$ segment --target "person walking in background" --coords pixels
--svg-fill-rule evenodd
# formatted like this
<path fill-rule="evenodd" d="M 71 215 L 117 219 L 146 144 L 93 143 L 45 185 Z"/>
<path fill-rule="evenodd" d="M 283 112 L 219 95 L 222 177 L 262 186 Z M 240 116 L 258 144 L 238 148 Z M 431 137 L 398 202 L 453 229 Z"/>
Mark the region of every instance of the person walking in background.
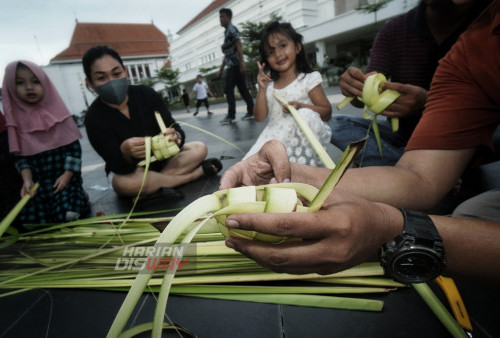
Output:
<path fill-rule="evenodd" d="M 366 70 L 366 76 L 359 68 L 349 67 L 342 75 L 339 83 L 343 94 L 354 98 L 361 96 L 363 85 L 367 75 L 376 72 L 382 73 L 391 81 L 384 84 L 384 89 L 394 89 L 402 95 L 382 113 L 383 116 L 400 118 L 400 126 L 398 132 L 393 132 L 389 121 L 379 121 L 378 125 L 382 141 L 383 157 L 381 158 L 373 133 L 371 131 L 366 148 L 356 159 L 356 164 L 364 166 L 383 165 L 394 165 L 401 156 L 408 141 L 415 127 L 419 121 L 427 99 L 427 93 L 439 60 L 448 52 L 460 35 L 492 0 L 463 1 L 458 4 L 450 0 L 421 0 L 418 6 L 407 13 L 387 22 L 379 31 L 370 52 L 370 60 Z M 332 130 L 331 143 L 343 151 L 348 144 L 365 136 L 371 121 L 364 118 L 338 114 L 334 114 L 329 123 Z M 355 107 L 363 107 L 362 103 L 356 99 L 351 102 Z"/>
<path fill-rule="evenodd" d="M 193 87 L 191 94 L 192 96 L 195 92 L 197 101 L 196 106 L 196 110 L 194 114 L 192 115 L 196 116 L 199 112 L 199 108 L 203 102 L 207 110 L 207 114 L 209 115 L 213 114 L 209 109 L 209 105 L 208 98 L 207 94 L 209 94 L 213 97 L 214 96 L 212 92 L 210 90 L 207 84 L 203 80 L 203 75 L 199 74 L 196 79 L 197 81 Z"/>
<path fill-rule="evenodd" d="M 268 118 L 268 124 L 244 158 L 248 157 L 258 152 L 261 147 L 269 140 L 274 139 L 280 140 L 285 145 L 291 161 L 314 166 L 318 166 L 322 164 L 309 142 L 298 126 L 288 110 L 281 105 L 273 96 L 274 91 L 288 101 L 290 105 L 294 106 L 313 131 L 324 147 L 330 142 L 331 130 L 327 123 L 331 116 L 331 106 L 322 86 L 322 78 L 319 72 L 313 71 L 307 60 L 302 40 L 302 36 L 288 23 L 273 22 L 265 29 L 259 47 L 260 53 L 259 72 L 257 77 L 258 85 L 258 91 L 254 111 L 255 119 L 260 122 Z"/>
<path fill-rule="evenodd" d="M 155 110 L 160 113 L 166 126 L 170 126 L 164 134 L 169 140 L 177 143 L 180 149 L 178 154 L 167 159 L 151 163 L 142 192 L 148 195 L 179 186 L 204 176 L 215 176 L 222 168 L 222 163 L 216 158 L 206 159 L 207 147 L 205 143 L 197 141 L 186 142 L 185 133 L 173 118 L 161 96 L 150 87 L 139 85 L 128 85 L 127 71 L 119 54 L 109 46 L 96 46 L 91 48 L 83 55 L 82 62 L 88 87 L 100 95 L 91 105 L 85 119 L 85 124 L 89 141 L 98 154 L 104 159 L 106 174 L 115 192 L 121 196 L 136 196 L 142 184 L 144 169 L 136 164 L 146 157 L 145 137 L 158 135 L 161 131 L 155 118 Z"/>
<path fill-rule="evenodd" d="M 31 62 L 22 60 L 9 63 L 6 68 L 2 91 L 2 96 L 8 134 L 10 152 L 15 155 L 15 164 L 22 177 L 23 183 L 20 194 L 23 196 L 28 194 L 36 181 L 40 185 L 34 196 L 22 210 L 20 217 L 22 223 L 48 223 L 70 221 L 87 215 L 90 211 L 87 197 L 82 185 L 81 168 L 81 148 L 79 140 L 82 136 L 71 115 L 54 86 L 42 68 Z"/>
<path fill-rule="evenodd" d="M 253 99 L 246 85 L 245 76 L 246 72 L 239 30 L 231 23 L 232 17 L 232 11 L 228 8 L 222 8 L 219 12 L 220 23 L 225 29 L 224 38 L 224 42 L 221 47 L 224 55 L 218 76 L 221 77 L 224 69 L 226 66 L 225 90 L 228 107 L 228 114 L 221 122 L 221 124 L 229 124 L 234 121 L 236 113 L 236 106 L 234 92 L 235 85 L 237 86 L 240 94 L 246 103 L 247 107 L 247 114 L 241 119 L 246 120 L 253 119 L 253 110 L 254 104 Z"/>
<path fill-rule="evenodd" d="M 186 90 L 187 89 L 183 89 L 183 93 L 182 98 L 184 106 L 185 104 L 186 112 L 189 113 L 190 111 L 190 99 L 189 95 Z"/>

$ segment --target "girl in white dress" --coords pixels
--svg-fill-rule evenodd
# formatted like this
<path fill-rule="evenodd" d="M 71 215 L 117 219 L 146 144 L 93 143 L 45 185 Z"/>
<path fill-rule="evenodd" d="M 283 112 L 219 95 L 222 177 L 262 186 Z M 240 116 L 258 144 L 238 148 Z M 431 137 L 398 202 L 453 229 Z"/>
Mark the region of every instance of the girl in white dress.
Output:
<path fill-rule="evenodd" d="M 280 140 L 286 147 L 290 161 L 313 166 L 323 166 L 321 162 L 307 139 L 298 126 L 288 110 L 281 105 L 274 97 L 272 93 L 276 92 L 298 110 L 301 115 L 308 124 L 324 147 L 329 144 L 331 137 L 331 130 L 327 123 L 331 116 L 331 105 L 326 96 L 323 88 L 321 75 L 310 67 L 307 60 L 302 41 L 302 35 L 296 32 L 289 23 L 275 22 L 269 25 L 264 32 L 259 46 L 261 57 L 258 63 L 259 71 L 257 78 L 258 84 L 258 90 L 254 112 L 255 120 L 260 122 L 268 118 L 268 124 L 244 158 L 244 159 L 258 152 L 264 143 L 272 139 Z"/>

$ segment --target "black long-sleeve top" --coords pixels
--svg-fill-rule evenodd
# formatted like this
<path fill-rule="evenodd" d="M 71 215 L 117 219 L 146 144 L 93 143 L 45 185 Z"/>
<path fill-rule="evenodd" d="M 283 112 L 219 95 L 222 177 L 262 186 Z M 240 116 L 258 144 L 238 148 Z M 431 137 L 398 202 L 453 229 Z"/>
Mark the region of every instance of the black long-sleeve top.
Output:
<path fill-rule="evenodd" d="M 98 97 L 90 106 L 85 118 L 85 125 L 88 138 L 91 144 L 96 151 L 104 160 L 106 164 L 105 169 L 107 175 L 111 171 L 117 174 L 127 174 L 133 172 L 136 168 L 139 159 L 135 159 L 131 162 L 127 161 L 121 152 L 120 147 L 124 140 L 134 137 L 154 136 L 160 133 L 160 128 L 157 123 L 154 112 L 159 111 L 167 127 L 172 127 L 181 134 L 182 139 L 181 148 L 185 140 L 185 134 L 181 127 L 176 123 L 161 96 L 151 88 L 146 86 L 136 86 L 130 85 L 128 91 L 128 103 L 130 119 L 123 115 L 120 111 L 105 104 Z"/>

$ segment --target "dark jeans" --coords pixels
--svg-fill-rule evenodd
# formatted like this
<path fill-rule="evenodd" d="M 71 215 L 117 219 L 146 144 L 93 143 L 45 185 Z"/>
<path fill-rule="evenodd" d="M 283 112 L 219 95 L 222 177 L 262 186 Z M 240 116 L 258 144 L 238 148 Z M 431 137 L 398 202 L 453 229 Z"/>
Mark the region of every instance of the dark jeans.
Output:
<path fill-rule="evenodd" d="M 245 100 L 247 107 L 247 113 L 253 115 L 253 105 L 254 107 L 253 99 L 246 85 L 245 78 L 240 72 L 238 66 L 227 68 L 226 72 L 225 87 L 225 92 L 228 104 L 228 117 L 234 119 L 236 112 L 236 108 L 234 92 L 234 87 L 237 86 L 241 96 Z"/>
<path fill-rule="evenodd" d="M 360 153 L 355 160 L 356 164 L 360 166 L 393 166 L 403 154 L 407 141 L 398 133 L 393 132 L 389 121 L 378 119 L 377 122 L 380 134 L 383 152 L 383 157 L 379 154 L 378 146 L 372 129 L 365 147 Z M 356 117 L 347 115 L 333 114 L 329 124 L 332 130 L 332 136 L 331 143 L 342 151 L 344 151 L 350 143 L 356 141 L 365 137 L 371 121 L 362 117 Z"/>

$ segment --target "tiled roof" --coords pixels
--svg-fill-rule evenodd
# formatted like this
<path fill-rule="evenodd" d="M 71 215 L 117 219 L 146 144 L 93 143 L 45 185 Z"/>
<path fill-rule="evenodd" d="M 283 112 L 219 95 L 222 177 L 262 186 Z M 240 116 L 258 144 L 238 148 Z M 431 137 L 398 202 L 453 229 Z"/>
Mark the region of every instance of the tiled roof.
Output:
<path fill-rule="evenodd" d="M 217 9 L 230 0 L 214 0 L 204 9 L 196 16 L 179 30 L 177 33 L 178 34 L 207 15 L 213 11 L 213 10 Z"/>
<path fill-rule="evenodd" d="M 90 48 L 97 45 L 107 45 L 116 50 L 122 57 L 148 55 L 165 55 L 169 53 L 169 43 L 165 34 L 160 31 L 154 24 L 128 24 L 106 23 L 77 23 L 69 47 L 54 57 L 51 61 L 76 60 L 80 60 L 85 52 Z"/>

